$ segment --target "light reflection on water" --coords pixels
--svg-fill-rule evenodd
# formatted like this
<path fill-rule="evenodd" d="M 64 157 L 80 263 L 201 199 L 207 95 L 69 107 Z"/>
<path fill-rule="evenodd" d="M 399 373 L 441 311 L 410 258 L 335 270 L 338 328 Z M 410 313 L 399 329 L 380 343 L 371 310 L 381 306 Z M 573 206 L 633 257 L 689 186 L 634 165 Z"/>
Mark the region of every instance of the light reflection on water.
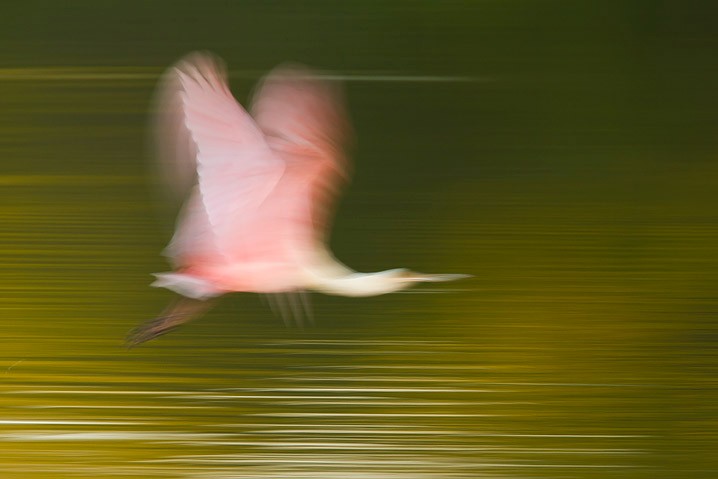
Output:
<path fill-rule="evenodd" d="M 659 170 L 640 180 L 583 177 L 527 179 L 525 175 L 495 177 L 486 182 L 463 176 L 433 189 L 374 185 L 387 172 L 371 170 L 371 145 L 358 160 L 358 181 L 342 203 L 333 242 L 341 258 L 368 270 L 407 264 L 424 270 L 473 273 L 477 277 L 442 294 L 393 295 L 365 300 L 315 297 L 316 327 L 287 329 L 251 296 L 229 298 L 205 318 L 140 349 L 124 351 L 122 338 L 138 321 L 158 312 L 168 295 L 148 288 L 149 273 L 165 268 L 159 255 L 168 235 L 156 222 L 140 141 L 150 84 L 117 82 L 104 85 L 2 83 L 16 135 L 0 147 L 14 161 L 2 184 L 0 251 L 3 279 L 0 367 L 0 470 L 4 479 L 103 477 L 252 478 L 600 478 L 711 477 L 716 470 L 710 451 L 715 449 L 715 288 L 717 277 L 715 198 L 710 195 L 711 164 L 685 171 Z M 446 129 L 461 131 L 461 118 L 447 118 Z M 356 95 L 382 94 L 371 86 L 363 86 Z M 416 84 L 410 96 L 420 96 L 428 85 Z M 417 162 L 432 162 L 415 151 Z M 357 116 L 368 115 L 360 101 Z"/>
<path fill-rule="evenodd" d="M 4 464 L 8 471 L 42 474 L 51 469 L 70 478 L 100 471 L 113 476 L 186 477 L 542 477 L 547 469 L 552 477 L 575 477 L 575 471 L 594 468 L 614 471 L 643 468 L 654 447 L 654 435 L 636 427 L 629 430 L 596 422 L 582 426 L 562 425 L 560 416 L 551 422 L 536 422 L 536 417 L 547 414 L 547 403 L 564 400 L 576 404 L 599 397 L 630 407 L 620 391 L 628 389 L 642 395 L 656 387 L 624 384 L 553 384 L 505 382 L 502 365 L 452 363 L 465 354 L 461 342 L 342 340 L 264 342 L 255 335 L 235 347 L 224 376 L 189 370 L 186 378 L 171 368 L 157 370 L 157 383 L 145 389 L 127 387 L 149 371 L 131 371 L 111 379 L 123 385 L 83 382 L 83 362 L 59 359 L 54 368 L 68 375 L 60 381 L 17 371 L 1 396 L 5 430 L 0 436 L 14 460 Z M 259 349 L 279 358 L 294 358 L 292 364 L 251 362 L 252 371 L 239 369 L 239 358 L 250 359 Z M 93 366 L 113 371 L 127 358 L 95 358 Z M 373 349 L 394 348 L 381 364 L 365 363 Z M 429 364 L 415 363 L 413 358 L 441 351 L 441 355 Z M 77 463 L 66 453 L 80 449 L 90 452 Z M 47 463 L 30 465 L 31 457 L 42 453 Z M 338 342 L 346 355 L 332 355 Z M 174 388 L 163 389 L 170 372 Z M 118 461 L 116 457 L 129 454 L 129 461 Z M 323 366 L 327 355 L 335 358 Z"/>

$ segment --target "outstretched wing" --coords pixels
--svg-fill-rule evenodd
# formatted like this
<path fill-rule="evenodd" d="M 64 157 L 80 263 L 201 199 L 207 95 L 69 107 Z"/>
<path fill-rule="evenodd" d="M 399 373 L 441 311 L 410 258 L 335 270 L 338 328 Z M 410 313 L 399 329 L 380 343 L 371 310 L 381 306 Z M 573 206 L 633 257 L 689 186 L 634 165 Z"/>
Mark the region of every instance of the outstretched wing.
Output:
<path fill-rule="evenodd" d="M 341 91 L 338 85 L 321 79 L 308 68 L 297 65 L 285 65 L 277 68 L 265 77 L 257 89 L 250 111 L 273 151 L 286 162 L 287 170 L 280 184 L 281 190 L 286 196 L 282 206 L 285 218 L 290 219 L 294 227 L 293 233 L 302 244 L 321 245 L 325 239 L 327 228 L 335 197 L 341 185 L 349 176 L 349 165 L 344 153 L 344 148 L 350 136 L 350 127 L 345 109 Z"/>
<path fill-rule="evenodd" d="M 167 105 L 180 105 L 177 114 L 191 144 L 191 149 L 186 152 L 193 158 L 196 175 L 196 184 L 190 197 L 186 203 L 174 238 L 167 252 L 179 266 L 200 260 L 209 261 L 238 261 L 237 254 L 250 250 L 257 237 L 253 225 L 257 220 L 260 207 L 277 185 L 284 172 L 284 162 L 273 153 L 265 141 L 264 136 L 250 116 L 234 98 L 229 90 L 224 69 L 219 60 L 208 54 L 194 53 L 179 62 L 165 78 Z M 178 168 L 187 168 L 186 157 L 180 156 Z"/>
<path fill-rule="evenodd" d="M 168 202 L 171 209 L 177 209 L 183 202 L 196 182 L 196 146 L 185 124 L 182 100 L 183 90 L 178 73 L 177 65 L 164 72 L 159 81 L 154 96 L 151 129 L 154 151 L 154 165 L 157 171 L 156 177 L 160 183 L 163 200 Z"/>
<path fill-rule="evenodd" d="M 334 86 L 320 80 L 302 67 L 284 67 L 271 72 L 259 87 L 253 103 L 254 119 L 237 103 L 229 90 L 223 68 L 217 60 L 206 54 L 193 54 L 176 65 L 165 84 L 172 87 L 167 93 L 179 106 L 179 117 L 195 151 L 196 183 L 182 213 L 177 230 L 167 252 L 177 266 L 192 266 L 198 263 L 271 264 L 280 269 L 298 267 L 312 255 L 325 255 L 322 243 L 332 201 L 342 178 L 347 178 L 347 164 L 341 151 L 349 130 L 339 93 Z"/>

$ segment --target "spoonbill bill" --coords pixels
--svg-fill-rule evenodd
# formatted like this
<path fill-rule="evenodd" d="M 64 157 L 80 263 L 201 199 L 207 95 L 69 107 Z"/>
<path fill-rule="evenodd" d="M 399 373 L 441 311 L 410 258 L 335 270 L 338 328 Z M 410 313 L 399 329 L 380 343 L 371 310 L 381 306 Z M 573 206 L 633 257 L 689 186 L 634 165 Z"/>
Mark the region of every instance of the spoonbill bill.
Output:
<path fill-rule="evenodd" d="M 400 268 L 371 273 L 358 273 L 338 261 L 326 247 L 326 233 L 334 197 L 349 175 L 349 164 L 342 150 L 351 132 L 337 83 L 326 81 L 304 66 L 283 65 L 270 72 L 255 89 L 249 114 L 232 96 L 222 61 L 208 53 L 191 53 L 165 72 L 158 86 L 155 130 L 160 170 L 175 195 L 184 199 L 173 237 L 165 252 L 175 271 L 157 274 L 153 286 L 169 289 L 181 295 L 158 317 L 142 324 L 130 333 L 126 343 L 131 347 L 157 337 L 203 313 L 212 303 L 211 299 L 230 292 L 291 293 L 310 291 L 354 297 L 379 295 L 405 289 L 415 283 L 456 280 L 466 275 L 424 274 Z"/>

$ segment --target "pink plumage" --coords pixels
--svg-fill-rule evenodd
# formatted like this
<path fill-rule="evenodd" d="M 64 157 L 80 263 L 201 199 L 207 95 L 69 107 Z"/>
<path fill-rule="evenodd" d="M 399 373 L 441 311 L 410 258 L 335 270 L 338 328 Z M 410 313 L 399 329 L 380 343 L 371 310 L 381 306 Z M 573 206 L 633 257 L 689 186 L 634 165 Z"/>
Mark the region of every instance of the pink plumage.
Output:
<path fill-rule="evenodd" d="M 173 237 L 165 252 L 174 267 L 175 272 L 158 274 L 154 285 L 174 290 L 187 298 L 170 307 L 160 317 L 141 326 L 130 337 L 131 346 L 147 341 L 185 322 L 206 308 L 201 302 L 228 292 L 284 293 L 311 290 L 346 296 L 370 296 L 399 290 L 419 281 L 443 281 L 457 279 L 462 275 L 427 275 L 399 269 L 367 274 L 357 273 L 336 260 L 326 247 L 326 237 L 333 200 L 350 169 L 343 150 L 351 132 L 338 86 L 324 80 L 305 67 L 288 65 L 279 67 L 264 78 L 252 100 L 251 115 L 232 97 L 223 65 L 217 58 L 205 53 L 192 53 L 165 74 L 158 89 L 158 108 L 156 129 L 159 165 L 166 183 L 176 196 L 186 196 Z"/>
<path fill-rule="evenodd" d="M 179 272 L 163 278 L 174 283 L 183 293 L 193 297 L 203 297 L 226 291 L 272 292 L 293 290 L 302 286 L 302 271 L 310 266 L 310 254 L 323 246 L 323 235 L 319 233 L 326 221 L 326 199 L 345 170 L 341 147 L 344 120 L 335 89 L 313 77 L 309 71 L 303 68 L 283 67 L 269 74 L 256 94 L 253 103 L 256 122 L 230 94 L 223 68 L 217 60 L 205 54 L 194 54 L 181 62 L 168 74 L 176 77 L 174 94 L 181 99 L 182 127 L 192 141 L 188 146 L 196 150 L 196 184 L 178 222 L 178 229 L 166 252 Z M 191 288 L 199 284 L 197 292 Z"/>

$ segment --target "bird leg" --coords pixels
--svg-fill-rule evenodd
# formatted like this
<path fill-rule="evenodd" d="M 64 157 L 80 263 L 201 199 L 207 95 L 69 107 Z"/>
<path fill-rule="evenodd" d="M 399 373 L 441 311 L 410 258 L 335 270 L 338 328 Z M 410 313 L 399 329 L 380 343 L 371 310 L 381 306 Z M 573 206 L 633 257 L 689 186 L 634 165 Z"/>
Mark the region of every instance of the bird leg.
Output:
<path fill-rule="evenodd" d="M 304 326 L 304 318 L 308 319 L 311 325 L 314 323 L 309 297 L 306 291 L 299 290 L 290 292 L 268 293 L 262 296 L 262 301 L 268 305 L 274 315 L 280 317 L 283 321 L 286 327 L 292 327 L 292 318 L 301 330 Z"/>
<path fill-rule="evenodd" d="M 281 297 L 281 293 L 268 293 L 263 296 L 266 300 L 272 313 L 276 317 L 280 317 L 283 321 L 286 327 L 290 326 L 288 319 L 286 315 L 286 311 Z"/>
<path fill-rule="evenodd" d="M 301 293 L 294 292 L 290 292 L 286 294 L 290 309 L 290 312 L 294 318 L 296 325 L 302 330 L 304 326 L 303 316 L 303 312 L 298 295 Z"/>
<path fill-rule="evenodd" d="M 214 303 L 214 301 L 203 301 L 182 296 L 172 301 L 158 317 L 143 323 L 129 333 L 126 342 L 127 347 L 131 348 L 165 334 L 200 315 L 209 309 Z"/>
<path fill-rule="evenodd" d="M 310 296 L 307 291 L 299 291 L 298 293 L 304 314 L 308 319 L 310 324 L 314 325 L 314 319 L 312 309 Z"/>

